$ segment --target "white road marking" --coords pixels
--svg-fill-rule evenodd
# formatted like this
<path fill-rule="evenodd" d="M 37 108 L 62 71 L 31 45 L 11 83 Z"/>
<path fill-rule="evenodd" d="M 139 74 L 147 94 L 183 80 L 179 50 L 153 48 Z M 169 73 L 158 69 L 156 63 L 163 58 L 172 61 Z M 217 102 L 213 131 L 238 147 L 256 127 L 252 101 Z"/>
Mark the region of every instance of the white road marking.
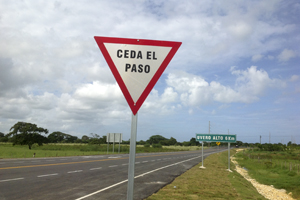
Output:
<path fill-rule="evenodd" d="M 14 179 L 10 179 L 4 180 L 0 180 L 0 182 L 5 182 L 12 181 L 21 180 L 25 178 L 16 178 Z"/>
<path fill-rule="evenodd" d="M 66 173 L 76 173 L 84 171 L 82 170 L 77 170 L 68 172 Z"/>
<path fill-rule="evenodd" d="M 149 161 L 144 161 L 141 163 L 147 163 Z"/>
<path fill-rule="evenodd" d="M 95 170 L 102 169 L 102 167 L 98 167 L 100 168 L 92 168 L 89 170 Z"/>
<path fill-rule="evenodd" d="M 151 162 L 154 162 L 156 160 L 151 160 Z"/>
<path fill-rule="evenodd" d="M 45 160 L 48 161 L 56 161 L 54 160 Z"/>
<path fill-rule="evenodd" d="M 135 164 L 140 164 L 140 162 L 135 162 Z"/>
<path fill-rule="evenodd" d="M 159 168 L 150 171 L 142 174 L 135 177 L 134 177 L 135 179 L 146 175 L 163 169 L 176 165 L 189 161 L 195 159 L 202 157 L 200 156 L 196 156 L 198 157 L 190 158 L 190 159 L 179 162 L 169 165 Z M 128 182 L 128 179 L 125 180 L 115 184 L 102 189 L 87 195 L 79 198 L 75 200 L 81 200 L 94 195 L 98 193 L 102 192 L 109 189 L 124 183 Z"/>
<path fill-rule="evenodd" d="M 128 163 L 124 163 L 126 164 L 122 164 L 123 166 L 128 165 Z"/>
<path fill-rule="evenodd" d="M 113 166 L 108 166 L 111 167 L 117 167 L 119 165 L 111 165 Z"/>
<path fill-rule="evenodd" d="M 40 178 L 41 177 L 54 176 L 59 174 L 56 173 L 54 174 L 49 174 L 36 176 Z"/>

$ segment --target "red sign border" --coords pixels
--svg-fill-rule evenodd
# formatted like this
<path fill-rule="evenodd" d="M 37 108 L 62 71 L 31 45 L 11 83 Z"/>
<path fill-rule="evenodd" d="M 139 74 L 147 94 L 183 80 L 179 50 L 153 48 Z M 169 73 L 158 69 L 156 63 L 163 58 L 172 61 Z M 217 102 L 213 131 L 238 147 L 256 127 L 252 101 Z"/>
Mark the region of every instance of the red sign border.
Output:
<path fill-rule="evenodd" d="M 114 76 L 128 104 L 132 111 L 133 115 L 137 115 L 136 114 L 151 91 L 160 77 L 179 48 L 183 42 L 165 41 L 141 39 L 120 38 L 110 37 L 94 36 L 95 40 L 99 47 L 104 57 Z M 152 78 L 139 98 L 135 104 L 128 90 L 117 69 L 104 44 L 105 43 L 113 43 L 122 44 L 139 45 L 152 46 L 171 47 L 170 51 Z"/>

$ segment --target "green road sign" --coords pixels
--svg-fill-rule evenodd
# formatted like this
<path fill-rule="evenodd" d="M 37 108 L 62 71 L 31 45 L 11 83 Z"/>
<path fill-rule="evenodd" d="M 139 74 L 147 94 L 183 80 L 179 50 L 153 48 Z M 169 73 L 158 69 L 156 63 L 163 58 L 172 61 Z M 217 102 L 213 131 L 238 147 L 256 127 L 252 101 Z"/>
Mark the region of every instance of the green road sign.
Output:
<path fill-rule="evenodd" d="M 199 141 L 214 142 L 218 142 L 235 143 L 236 141 L 236 135 L 219 134 L 196 134 L 196 140 Z"/>

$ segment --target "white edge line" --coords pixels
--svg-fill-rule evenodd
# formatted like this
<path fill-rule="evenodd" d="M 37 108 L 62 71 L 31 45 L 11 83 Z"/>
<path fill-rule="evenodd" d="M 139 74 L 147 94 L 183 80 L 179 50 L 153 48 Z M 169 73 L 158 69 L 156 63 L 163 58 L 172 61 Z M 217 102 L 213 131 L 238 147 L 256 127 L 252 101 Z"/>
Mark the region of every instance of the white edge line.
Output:
<path fill-rule="evenodd" d="M 13 181 L 25 179 L 23 178 L 17 178 L 13 179 L 1 180 L 0 181 L 1 182 Z"/>
<path fill-rule="evenodd" d="M 54 176 L 59 174 L 57 173 L 53 174 L 49 174 L 36 176 L 39 177 L 41 177 Z"/>
<path fill-rule="evenodd" d="M 160 170 L 166 168 L 179 164 L 185 162 L 201 157 L 202 156 L 199 156 L 186 160 L 179 162 L 169 165 L 159 168 L 156 169 L 142 174 L 135 177 L 134 177 L 135 179 L 143 176 Z M 96 194 L 104 191 L 121 184 L 129 181 L 127 180 L 129 179 L 125 180 L 115 184 L 102 189 L 95 192 L 82 197 L 75 199 L 77 200 L 81 200 Z"/>

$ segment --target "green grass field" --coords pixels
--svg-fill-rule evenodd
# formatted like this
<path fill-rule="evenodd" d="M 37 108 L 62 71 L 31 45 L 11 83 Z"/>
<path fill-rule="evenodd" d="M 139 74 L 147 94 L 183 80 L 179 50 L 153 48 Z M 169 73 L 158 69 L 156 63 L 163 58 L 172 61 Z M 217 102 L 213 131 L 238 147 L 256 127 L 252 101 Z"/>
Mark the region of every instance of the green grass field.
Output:
<path fill-rule="evenodd" d="M 147 198 L 147 200 L 196 200 L 201 199 L 206 200 L 217 199 L 240 200 L 244 200 L 248 199 L 255 200 L 264 200 L 265 198 L 257 192 L 257 190 L 246 180 L 239 174 L 234 170 L 235 167 L 233 163 L 231 163 L 231 168 L 232 172 L 227 171 L 228 165 L 228 152 L 226 151 L 221 153 L 217 153 L 209 156 L 204 160 L 204 166 L 207 169 L 198 169 L 203 164 L 200 163 L 177 178 L 171 183 L 160 190 L 158 192 Z M 235 154 L 235 150 L 231 150 L 231 155 Z"/>
<path fill-rule="evenodd" d="M 16 145 L 14 146 L 10 143 L 0 143 L 0 159 L 11 158 L 32 158 L 35 152 L 35 157 L 56 157 L 75 156 L 98 155 L 103 154 L 107 154 L 107 144 L 98 145 L 78 144 L 44 144 L 43 146 L 39 146 L 35 144 L 33 145 L 30 151 L 27 145 Z M 136 153 L 159 152 L 184 151 L 182 150 L 194 150 L 194 147 L 179 149 L 181 148 L 165 147 L 161 148 L 143 147 L 143 145 L 138 145 L 136 148 Z M 129 153 L 129 145 L 120 145 L 120 153 Z M 110 144 L 108 154 L 113 154 L 113 146 L 114 145 Z M 119 145 L 115 143 L 114 152 L 115 154 L 118 153 Z"/>
<path fill-rule="evenodd" d="M 236 156 L 239 165 L 247 169 L 250 176 L 258 181 L 259 183 L 267 185 L 272 185 L 276 188 L 281 189 L 286 189 L 287 193 L 292 192 L 294 198 L 300 199 L 300 151 L 288 152 L 274 152 L 252 151 L 247 150 L 245 151 L 239 152 Z"/>

